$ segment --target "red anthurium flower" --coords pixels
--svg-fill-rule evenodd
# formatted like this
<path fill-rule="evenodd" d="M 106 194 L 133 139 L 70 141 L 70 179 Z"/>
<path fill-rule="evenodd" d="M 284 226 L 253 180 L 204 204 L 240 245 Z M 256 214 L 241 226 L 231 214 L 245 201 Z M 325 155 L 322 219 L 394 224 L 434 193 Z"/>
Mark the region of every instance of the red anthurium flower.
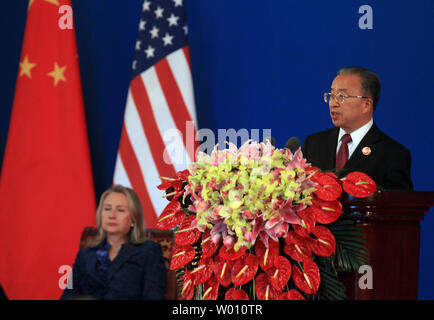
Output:
<path fill-rule="evenodd" d="M 194 248 L 190 246 L 176 246 L 173 248 L 171 262 L 169 269 L 171 270 L 175 270 L 181 268 L 194 259 L 196 253 Z"/>
<path fill-rule="evenodd" d="M 175 212 L 181 208 L 181 203 L 180 203 L 177 201 L 172 201 L 168 203 L 163 211 L 160 216 L 161 217 L 166 216 L 164 215 L 170 214 Z"/>
<path fill-rule="evenodd" d="M 215 243 L 212 239 L 211 233 L 211 229 L 206 229 L 204 233 L 202 235 L 202 243 L 201 241 L 202 253 L 203 257 L 211 257 L 217 251 L 219 244 L 220 243 Z"/>
<path fill-rule="evenodd" d="M 287 237 L 285 239 L 285 244 L 282 250 L 287 254 L 293 259 L 300 262 L 312 259 L 311 250 L 309 244 L 310 237 L 304 238 L 300 236 L 292 230 L 287 234 Z"/>
<path fill-rule="evenodd" d="M 258 269 L 259 262 L 256 256 L 252 254 L 248 254 L 246 257 L 237 260 L 234 264 L 232 270 L 232 281 L 236 287 L 244 284 L 248 282 L 254 278 Z"/>
<path fill-rule="evenodd" d="M 255 290 L 256 296 L 258 300 L 277 300 L 279 295 L 279 291 L 274 288 L 269 281 L 267 274 L 263 273 L 261 273 L 256 276 L 255 281 Z"/>
<path fill-rule="evenodd" d="M 336 179 L 337 182 L 341 184 L 341 182 L 338 178 L 335 173 L 331 172 L 324 172 L 324 174 L 325 174 L 335 179 Z"/>
<path fill-rule="evenodd" d="M 218 255 L 216 255 L 212 261 L 211 264 L 212 269 L 214 274 L 218 274 L 218 269 L 220 268 L 220 264 L 225 260 Z"/>
<path fill-rule="evenodd" d="M 327 201 L 336 200 L 341 196 L 342 192 L 342 188 L 340 184 L 337 179 L 330 175 L 321 172 L 318 172 L 310 179 L 318 183 L 316 187 L 317 190 L 313 192 L 321 199 Z"/>
<path fill-rule="evenodd" d="M 235 260 L 243 256 L 245 253 L 246 252 L 244 247 L 241 248 L 237 251 L 235 251 L 233 247 L 229 248 L 225 247 L 227 246 L 222 245 L 219 251 L 219 256 L 224 259 L 229 260 Z"/>
<path fill-rule="evenodd" d="M 175 227 L 183 221 L 185 217 L 185 213 L 180 207 L 181 204 L 177 201 L 171 201 L 166 207 L 163 211 L 158 220 L 157 224 L 157 228 L 161 229 L 162 230 L 168 230 Z"/>
<path fill-rule="evenodd" d="M 241 289 L 235 289 L 235 287 L 233 287 L 226 292 L 225 296 L 225 300 L 249 300 L 248 294 L 243 290 Z"/>
<path fill-rule="evenodd" d="M 299 289 L 304 292 L 308 294 L 315 294 L 319 288 L 320 282 L 320 272 L 318 266 L 311 260 L 306 260 L 303 264 L 303 272 L 297 266 L 293 265 L 293 276 L 294 282 Z"/>
<path fill-rule="evenodd" d="M 336 241 L 331 231 L 325 227 L 317 225 L 311 232 L 319 239 L 314 240 L 313 238 L 310 244 L 310 247 L 313 252 L 319 256 L 325 257 L 329 257 L 335 252 L 336 246 Z"/>
<path fill-rule="evenodd" d="M 213 276 L 205 282 L 204 287 L 204 293 L 202 297 L 203 300 L 217 300 L 219 287 L 219 283 L 216 276 Z"/>
<path fill-rule="evenodd" d="M 173 188 L 175 192 L 183 188 L 181 179 L 175 178 L 168 178 L 164 177 L 163 179 L 162 177 L 162 183 L 156 187 L 160 190 L 166 190 L 170 188 Z"/>
<path fill-rule="evenodd" d="M 369 176 L 364 173 L 356 171 L 348 174 L 343 182 L 343 187 L 345 191 L 355 197 L 362 198 L 367 197 L 373 194 L 377 190 L 377 186 L 373 180 Z"/>
<path fill-rule="evenodd" d="M 255 245 L 255 251 L 257 258 L 258 256 L 260 266 L 264 270 L 266 270 L 272 267 L 275 257 L 278 256 L 279 250 L 279 242 L 271 239 L 268 240 L 268 248 L 266 247 L 262 241 L 262 240 L 258 239 Z"/>
<path fill-rule="evenodd" d="M 289 280 L 291 273 L 291 265 L 289 261 L 285 257 L 281 256 L 277 256 L 274 260 L 273 267 L 267 270 L 266 272 L 269 278 L 269 281 L 275 289 L 279 291 L 283 290 L 285 286 Z"/>
<path fill-rule="evenodd" d="M 298 291 L 294 289 L 293 289 L 283 293 L 279 296 L 279 300 L 305 300 L 304 296 Z"/>
<path fill-rule="evenodd" d="M 212 266 L 212 262 L 211 258 L 202 258 L 199 264 L 196 268 L 191 271 L 191 274 L 194 284 L 197 285 L 201 284 L 208 280 L 212 275 L 213 271 Z"/>
<path fill-rule="evenodd" d="M 314 211 L 311 207 L 307 207 L 307 208 L 302 210 L 298 212 L 298 215 L 301 219 L 301 225 L 293 225 L 295 232 L 302 237 L 307 237 L 315 226 L 316 220 L 316 215 Z"/>
<path fill-rule="evenodd" d="M 313 166 L 309 166 L 311 167 L 307 167 L 303 170 L 306 170 L 304 171 L 310 174 L 316 172 L 321 171 L 321 169 L 317 167 Z"/>
<path fill-rule="evenodd" d="M 191 226 L 193 221 L 196 217 L 194 215 L 190 215 L 183 220 L 179 228 L 175 233 L 175 244 L 183 246 L 187 245 L 191 245 L 198 241 L 201 235 L 201 232 L 196 228 Z"/>
<path fill-rule="evenodd" d="M 191 175 L 188 169 L 185 169 L 185 170 L 177 172 L 177 177 L 183 181 L 188 181 L 188 177 Z"/>
<path fill-rule="evenodd" d="M 219 282 L 222 286 L 226 287 L 232 283 L 232 269 L 234 262 L 232 261 L 222 259 L 220 256 L 216 256 L 214 263 L 214 272 L 216 275 Z"/>
<path fill-rule="evenodd" d="M 329 224 L 335 221 L 339 218 L 342 213 L 342 204 L 338 200 L 330 201 L 324 201 L 317 197 L 311 199 L 313 204 L 312 209 L 316 215 L 316 221 L 323 224 Z"/>
<path fill-rule="evenodd" d="M 184 300 L 192 300 L 194 295 L 194 285 L 190 272 L 187 270 L 185 270 L 184 279 L 182 288 L 181 293 L 181 299 Z"/>
<path fill-rule="evenodd" d="M 177 201 L 182 202 L 182 197 L 180 200 L 180 198 L 183 194 L 185 190 L 183 189 L 180 190 L 171 196 L 166 198 L 170 201 Z"/>

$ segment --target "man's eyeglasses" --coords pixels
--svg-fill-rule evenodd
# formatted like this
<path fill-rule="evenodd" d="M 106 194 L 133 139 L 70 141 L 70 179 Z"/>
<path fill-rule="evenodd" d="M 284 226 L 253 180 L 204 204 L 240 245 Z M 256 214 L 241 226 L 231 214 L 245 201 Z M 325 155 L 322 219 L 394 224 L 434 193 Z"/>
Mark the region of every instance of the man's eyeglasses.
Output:
<path fill-rule="evenodd" d="M 341 104 L 344 103 L 345 100 L 349 98 L 370 98 L 366 96 L 356 96 L 339 93 L 336 94 L 332 93 L 324 93 L 324 99 L 325 103 L 329 103 L 331 99 L 333 99 L 337 102 Z"/>

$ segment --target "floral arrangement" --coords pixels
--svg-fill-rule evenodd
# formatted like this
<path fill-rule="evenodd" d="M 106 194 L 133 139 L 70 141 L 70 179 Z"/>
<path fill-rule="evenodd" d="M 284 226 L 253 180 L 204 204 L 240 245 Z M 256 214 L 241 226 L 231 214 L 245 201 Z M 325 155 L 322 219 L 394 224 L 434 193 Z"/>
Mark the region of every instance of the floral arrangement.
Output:
<path fill-rule="evenodd" d="M 231 300 L 258 299 L 262 300 L 281 299 L 305 299 L 310 297 L 327 296 L 331 298 L 343 298 L 342 286 L 337 279 L 337 269 L 355 269 L 357 262 L 366 263 L 367 251 L 354 224 L 347 220 L 341 219 L 342 205 L 338 199 L 344 191 L 356 197 L 366 197 L 375 192 L 377 188 L 373 180 L 363 173 L 354 172 L 341 179 L 331 172 L 323 172 L 307 163 L 300 149 L 294 153 L 287 149 L 276 149 L 269 142 L 261 143 L 249 141 L 239 148 L 228 142 L 228 148 L 221 150 L 216 146 L 211 155 L 200 153 L 197 160 L 186 170 L 177 173 L 177 178 L 163 177 L 159 189 L 166 190 L 166 195 L 170 201 L 160 216 L 156 227 L 163 229 L 175 229 L 175 245 L 173 249 L 170 270 L 178 270 L 179 288 L 178 295 L 180 299 L 227 299 Z"/>

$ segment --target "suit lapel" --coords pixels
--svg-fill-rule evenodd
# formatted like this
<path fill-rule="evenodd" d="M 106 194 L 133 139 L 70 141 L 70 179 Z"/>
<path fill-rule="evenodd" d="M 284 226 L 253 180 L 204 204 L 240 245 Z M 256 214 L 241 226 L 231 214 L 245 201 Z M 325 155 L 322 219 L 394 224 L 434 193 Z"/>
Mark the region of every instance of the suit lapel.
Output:
<path fill-rule="evenodd" d="M 336 153 L 337 143 L 339 132 L 339 128 L 335 128 L 335 129 L 331 131 L 324 146 L 325 150 L 321 153 L 323 158 L 321 159 L 321 163 L 323 163 L 327 165 L 323 167 L 328 169 L 325 170 L 330 170 L 335 168 L 336 167 L 335 162 L 336 164 Z"/>
<path fill-rule="evenodd" d="M 113 277 L 116 273 L 122 266 L 136 251 L 133 246 L 129 244 L 125 244 L 119 252 L 115 259 L 113 260 L 111 265 L 108 271 L 108 273 L 107 277 L 109 282 L 111 281 Z"/>
<path fill-rule="evenodd" d="M 360 142 L 356 149 L 355 149 L 353 153 L 346 163 L 344 168 L 350 171 L 354 169 L 351 168 L 358 168 L 363 161 L 367 161 L 374 155 L 375 151 L 376 144 L 381 138 L 381 133 L 375 123 L 374 123 L 371 128 Z M 365 147 L 368 147 L 370 150 L 369 154 L 365 154 L 362 152 Z"/>

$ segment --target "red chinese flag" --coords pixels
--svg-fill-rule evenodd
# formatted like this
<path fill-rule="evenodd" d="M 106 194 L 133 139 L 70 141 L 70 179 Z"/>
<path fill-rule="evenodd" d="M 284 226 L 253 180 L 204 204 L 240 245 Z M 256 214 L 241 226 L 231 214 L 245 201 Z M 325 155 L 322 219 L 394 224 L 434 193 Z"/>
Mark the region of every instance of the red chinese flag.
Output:
<path fill-rule="evenodd" d="M 78 60 L 74 29 L 61 29 L 72 21 L 72 11 L 69 1 L 55 0 L 30 0 L 7 143 L 0 179 L 0 282 L 9 299 L 58 299 L 63 291 L 59 288 L 66 271 L 59 273 L 60 266 L 73 264 L 79 245 L 81 232 L 85 226 L 93 225 L 95 220 L 95 202 Z"/>

